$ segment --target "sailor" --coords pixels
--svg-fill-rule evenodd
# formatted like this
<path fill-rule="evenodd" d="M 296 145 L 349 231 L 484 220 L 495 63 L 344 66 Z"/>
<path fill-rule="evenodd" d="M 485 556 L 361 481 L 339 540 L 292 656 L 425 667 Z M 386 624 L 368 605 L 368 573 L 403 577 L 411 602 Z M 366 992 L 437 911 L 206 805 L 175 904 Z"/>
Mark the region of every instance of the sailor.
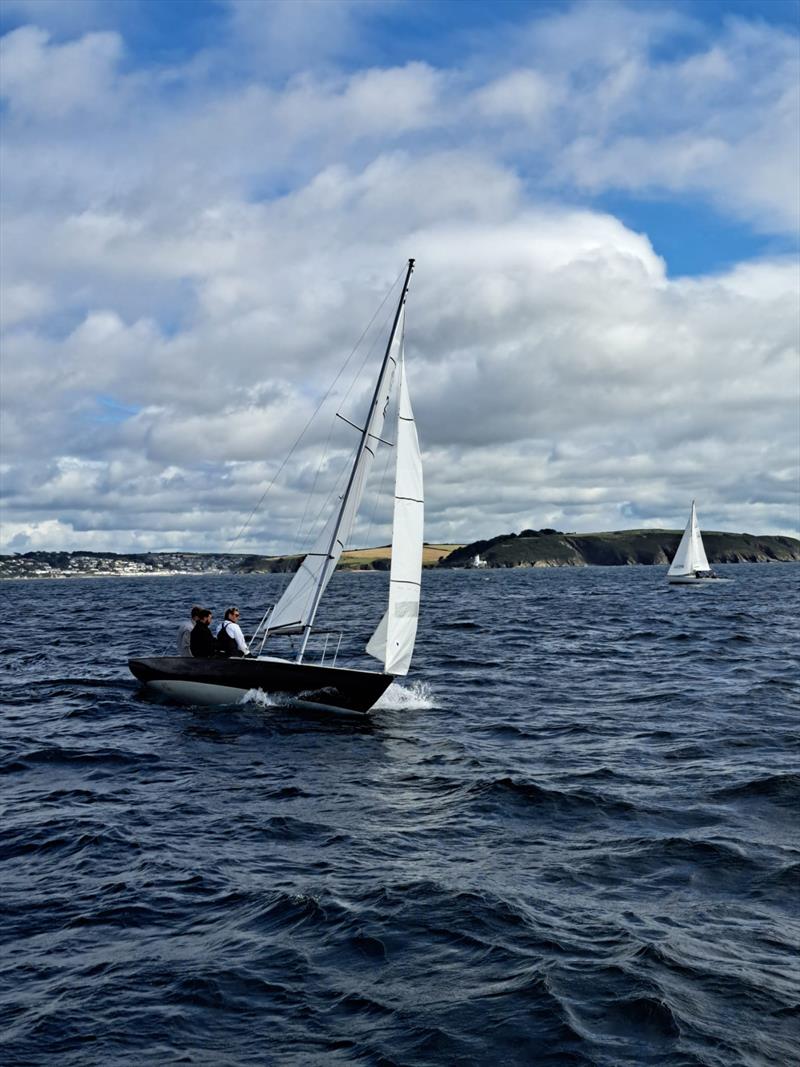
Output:
<path fill-rule="evenodd" d="M 210 628 L 212 613 L 209 609 L 200 608 L 198 617 L 190 636 L 191 655 L 197 658 L 213 658 L 216 653 L 216 643 Z"/>
<path fill-rule="evenodd" d="M 194 605 L 191 609 L 190 616 L 190 620 L 184 620 L 179 626 L 177 632 L 177 646 L 176 655 L 180 657 L 192 657 L 190 642 L 191 634 L 196 621 L 203 609 L 199 605 Z"/>
<path fill-rule="evenodd" d="M 249 655 L 249 649 L 238 622 L 240 615 L 238 607 L 233 606 L 226 609 L 223 622 L 217 634 L 217 653 L 226 657 L 243 657 Z"/>

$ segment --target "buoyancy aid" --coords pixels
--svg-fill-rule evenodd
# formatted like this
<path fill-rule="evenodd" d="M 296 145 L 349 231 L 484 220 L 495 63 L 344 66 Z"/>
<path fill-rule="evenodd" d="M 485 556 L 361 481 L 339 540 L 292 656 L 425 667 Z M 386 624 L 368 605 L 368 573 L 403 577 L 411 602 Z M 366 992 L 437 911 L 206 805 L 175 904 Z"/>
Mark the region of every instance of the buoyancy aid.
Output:
<path fill-rule="evenodd" d="M 241 657 L 243 654 L 239 649 L 235 639 L 230 634 L 227 629 L 227 621 L 222 624 L 216 638 L 216 647 L 218 655 L 226 657 Z"/>

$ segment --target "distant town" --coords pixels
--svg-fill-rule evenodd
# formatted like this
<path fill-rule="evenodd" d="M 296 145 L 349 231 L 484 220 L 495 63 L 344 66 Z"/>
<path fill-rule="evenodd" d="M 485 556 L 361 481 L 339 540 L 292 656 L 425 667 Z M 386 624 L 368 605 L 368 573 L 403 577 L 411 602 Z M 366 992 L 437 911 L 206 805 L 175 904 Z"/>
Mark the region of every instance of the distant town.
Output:
<path fill-rule="evenodd" d="M 0 555 L 0 579 L 163 576 L 187 574 L 253 574 L 293 572 L 299 565 L 302 555 L 267 556 L 250 554 L 173 552 L 125 553 L 82 551 L 40 551 Z M 353 550 L 343 553 L 339 565 L 343 570 L 388 570 L 391 559 L 390 545 L 369 549 Z M 435 566 L 460 546 L 455 544 L 437 545 L 425 544 L 423 551 L 424 566 Z"/>

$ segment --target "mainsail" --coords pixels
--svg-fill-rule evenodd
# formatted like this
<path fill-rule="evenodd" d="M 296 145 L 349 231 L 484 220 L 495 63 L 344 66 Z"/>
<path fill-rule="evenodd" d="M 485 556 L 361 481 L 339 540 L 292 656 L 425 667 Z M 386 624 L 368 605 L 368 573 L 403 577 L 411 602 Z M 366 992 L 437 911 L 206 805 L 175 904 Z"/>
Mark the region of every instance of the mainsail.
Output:
<path fill-rule="evenodd" d="M 417 432 L 407 386 L 403 353 L 401 348 L 399 371 L 399 399 L 398 406 L 396 471 L 389 606 L 367 646 L 367 653 L 384 662 L 385 672 L 397 675 L 407 675 L 413 651 L 418 623 L 422 562 L 424 505 L 422 467 Z"/>
<path fill-rule="evenodd" d="M 308 553 L 267 620 L 266 633 L 295 633 L 303 631 L 311 625 L 318 603 L 334 572 L 344 546 L 350 535 L 368 476 L 374 459 L 377 443 L 382 434 L 386 411 L 390 399 L 395 371 L 401 353 L 404 308 L 400 305 L 393 331 L 349 482 L 336 510 Z"/>
<path fill-rule="evenodd" d="M 697 520 L 695 502 L 692 501 L 691 515 L 684 532 L 673 560 L 668 571 L 668 575 L 681 576 L 692 574 L 697 571 L 706 572 L 710 569 Z"/>

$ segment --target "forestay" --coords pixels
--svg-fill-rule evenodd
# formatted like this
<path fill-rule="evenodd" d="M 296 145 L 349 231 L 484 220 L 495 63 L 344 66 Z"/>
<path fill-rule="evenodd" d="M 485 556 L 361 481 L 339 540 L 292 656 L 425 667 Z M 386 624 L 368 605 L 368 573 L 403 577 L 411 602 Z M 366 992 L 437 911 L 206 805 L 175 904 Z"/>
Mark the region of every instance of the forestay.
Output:
<path fill-rule="evenodd" d="M 396 675 L 407 675 L 413 652 L 418 622 L 422 563 L 424 504 L 422 466 L 416 427 L 407 386 L 403 353 L 401 348 L 399 371 L 399 400 L 398 405 L 396 470 L 389 606 L 367 646 L 367 653 L 384 662 L 385 672 Z"/>
<path fill-rule="evenodd" d="M 382 370 L 367 423 L 367 430 L 347 488 L 334 513 L 308 553 L 270 615 L 266 627 L 268 633 L 296 633 L 310 625 L 319 601 L 333 574 L 345 544 L 348 540 L 374 458 L 377 444 L 382 435 L 385 416 L 392 389 L 393 380 L 401 349 L 404 308 L 400 312 L 388 356 Z"/>

